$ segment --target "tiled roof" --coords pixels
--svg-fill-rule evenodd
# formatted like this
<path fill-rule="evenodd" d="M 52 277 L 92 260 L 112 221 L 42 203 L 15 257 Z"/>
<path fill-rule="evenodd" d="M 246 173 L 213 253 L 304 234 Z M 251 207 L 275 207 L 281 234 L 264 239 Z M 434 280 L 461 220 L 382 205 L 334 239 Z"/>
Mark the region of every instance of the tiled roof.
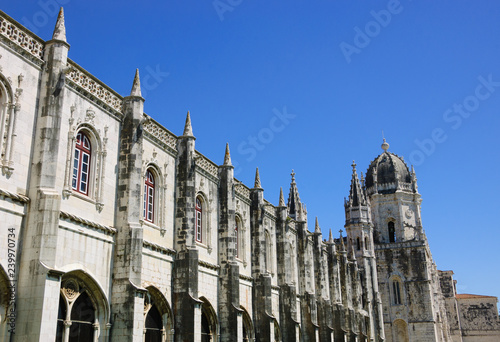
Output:
<path fill-rule="evenodd" d="M 457 294 L 456 297 L 458 299 L 464 299 L 481 298 L 496 298 L 498 297 L 492 296 L 479 295 L 471 294 Z"/>

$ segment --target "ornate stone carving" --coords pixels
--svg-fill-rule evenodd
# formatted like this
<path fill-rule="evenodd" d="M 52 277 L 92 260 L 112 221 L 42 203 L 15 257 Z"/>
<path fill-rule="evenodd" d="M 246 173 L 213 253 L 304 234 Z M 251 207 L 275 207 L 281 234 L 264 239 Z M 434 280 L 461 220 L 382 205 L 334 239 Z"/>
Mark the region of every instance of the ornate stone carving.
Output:
<path fill-rule="evenodd" d="M 177 146 L 177 137 L 172 133 L 167 130 L 152 120 L 147 120 L 143 125 L 144 131 L 152 136 L 167 146 L 175 150 L 177 149 L 176 144 Z"/>
<path fill-rule="evenodd" d="M 44 45 L 43 41 L 22 28 L 14 24 L 4 17 L 0 16 L 0 35 L 1 35 L 7 38 L 13 43 L 19 47 L 26 51 L 33 56 L 41 60 L 43 56 Z"/>
<path fill-rule="evenodd" d="M 68 300 L 72 301 L 73 300 L 79 295 L 80 291 L 80 287 L 78 283 L 75 279 L 71 278 L 67 280 L 63 283 L 62 289 L 63 293 L 64 293 Z"/>
<path fill-rule="evenodd" d="M 82 88 L 113 109 L 119 112 L 123 111 L 122 110 L 122 105 L 123 101 L 121 97 L 103 83 L 98 80 L 91 75 L 72 61 L 68 60 L 68 64 L 69 69 L 67 77 L 72 83 Z"/>

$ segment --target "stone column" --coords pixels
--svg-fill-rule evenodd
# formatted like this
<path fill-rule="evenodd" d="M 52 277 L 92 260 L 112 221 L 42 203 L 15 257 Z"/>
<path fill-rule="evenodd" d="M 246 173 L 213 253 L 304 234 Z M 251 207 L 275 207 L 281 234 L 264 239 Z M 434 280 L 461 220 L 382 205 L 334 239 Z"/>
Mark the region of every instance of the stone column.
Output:
<path fill-rule="evenodd" d="M 121 128 L 118 170 L 118 179 L 116 217 L 116 224 L 117 232 L 115 244 L 115 252 L 113 264 L 113 277 L 111 303 L 111 317 L 112 321 L 111 340 L 142 342 L 144 325 L 144 295 L 147 291 L 142 288 L 142 264 L 143 230 L 140 222 L 143 196 L 142 171 L 143 129 L 142 125 L 144 100 L 141 95 L 138 72 L 137 70 L 130 96 L 124 98 L 123 110 L 124 116 Z"/>
<path fill-rule="evenodd" d="M 19 271 L 17 313 L 16 339 L 30 341 L 54 341 L 56 335 L 57 305 L 59 301 L 60 274 L 50 274 L 56 265 L 56 253 L 58 244 L 59 221 L 62 185 L 57 180 L 60 169 L 59 161 L 62 118 L 65 112 L 64 106 L 66 98 L 65 75 L 69 45 L 66 41 L 64 30 L 64 18 L 61 10 L 58 18 L 52 40 L 46 42 L 43 58 L 45 62 L 41 77 L 39 93 L 40 99 L 37 114 L 35 139 L 36 143 L 33 152 L 33 162 L 28 193 L 31 201 L 26 218 L 26 225 L 20 235 L 21 258 Z"/>

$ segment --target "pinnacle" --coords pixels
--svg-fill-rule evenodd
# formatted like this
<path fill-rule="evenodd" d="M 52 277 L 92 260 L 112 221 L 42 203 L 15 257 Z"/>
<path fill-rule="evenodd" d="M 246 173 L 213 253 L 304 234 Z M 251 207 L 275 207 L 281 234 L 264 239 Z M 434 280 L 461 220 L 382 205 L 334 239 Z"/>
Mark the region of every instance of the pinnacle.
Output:
<path fill-rule="evenodd" d="M 226 143 L 226 148 L 225 152 L 224 161 L 223 165 L 226 166 L 232 166 L 231 161 L 230 152 L 228 143 Z"/>
<path fill-rule="evenodd" d="M 256 169 L 255 180 L 254 188 L 259 189 L 263 188 L 261 186 L 261 184 L 259 172 L 258 166 Z"/>
<path fill-rule="evenodd" d="M 286 206 L 284 200 L 283 192 L 282 187 L 280 187 L 280 191 L 279 204 L 280 207 L 284 207 Z"/>
<path fill-rule="evenodd" d="M 319 225 L 317 216 L 316 215 L 315 222 L 315 233 L 321 233 L 321 230 Z"/>
<path fill-rule="evenodd" d="M 136 72 L 134 78 L 133 85 L 131 91 L 130 96 L 136 96 L 141 97 L 141 90 L 139 73 L 139 69 L 136 69 Z"/>
<path fill-rule="evenodd" d="M 329 233 L 329 238 L 328 242 L 331 243 L 333 243 L 334 242 L 332 232 L 330 228 Z"/>
<path fill-rule="evenodd" d="M 190 113 L 188 110 L 185 123 L 184 133 L 183 131 L 183 136 L 193 136 L 191 121 L 190 117 Z"/>
<path fill-rule="evenodd" d="M 66 34 L 64 16 L 64 12 L 62 7 L 61 6 L 59 13 L 53 33 L 53 35 L 52 39 L 54 40 L 58 40 L 66 42 Z"/>
<path fill-rule="evenodd" d="M 389 143 L 387 143 L 385 138 L 383 138 L 383 142 L 381 146 L 381 148 L 385 151 L 383 152 L 387 152 L 387 150 L 388 150 L 390 146 Z"/>

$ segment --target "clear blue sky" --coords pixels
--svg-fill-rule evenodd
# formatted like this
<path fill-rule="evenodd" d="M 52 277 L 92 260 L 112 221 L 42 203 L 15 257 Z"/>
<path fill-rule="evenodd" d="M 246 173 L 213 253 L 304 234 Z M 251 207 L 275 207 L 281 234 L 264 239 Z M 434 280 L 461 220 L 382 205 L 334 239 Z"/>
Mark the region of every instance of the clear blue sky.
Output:
<path fill-rule="evenodd" d="M 146 112 L 176 134 L 181 134 L 187 109 L 191 111 L 197 149 L 220 165 L 223 160 L 225 142 L 229 142 L 238 178 L 252 187 L 255 170 L 259 166 L 265 198 L 277 205 L 280 186 L 288 193 L 291 169 L 295 169 L 301 199 L 307 205 L 311 230 L 317 215 L 326 238 L 330 227 L 337 234 L 344 224 L 343 198 L 348 195 L 353 158 L 362 172 L 380 152 L 383 130 L 392 151 L 415 165 L 421 194 L 423 222 L 438 269 L 454 270 L 459 292 L 500 296 L 499 242 L 500 238 L 499 210 L 500 82 L 500 3 L 493 1 L 320 1 L 205 0 L 141 1 L 107 2 L 66 0 L 4 1 L 1 9 L 46 40 L 50 39 L 57 14 L 53 4 L 64 4 L 70 57 L 122 95 L 129 95 L 135 68 L 140 68 Z"/>

